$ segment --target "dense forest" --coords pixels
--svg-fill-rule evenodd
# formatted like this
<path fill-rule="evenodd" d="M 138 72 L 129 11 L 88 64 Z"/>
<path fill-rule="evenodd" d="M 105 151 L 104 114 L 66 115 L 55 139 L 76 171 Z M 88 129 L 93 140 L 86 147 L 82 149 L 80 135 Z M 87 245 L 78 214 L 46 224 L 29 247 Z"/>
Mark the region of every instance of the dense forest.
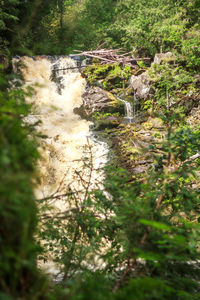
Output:
<path fill-rule="evenodd" d="M 0 183 L 0 300 L 29 300 L 79 299 L 120 300 L 124 299 L 147 300 L 162 299 L 179 300 L 200 299 L 200 205 L 200 22 L 200 0 L 48 0 L 0 0 Z M 109 104 L 94 110 L 91 103 L 76 110 L 81 117 L 93 122 L 93 129 L 98 137 L 109 145 L 110 156 L 104 168 L 103 189 L 91 188 L 78 173 L 84 189 L 84 197 L 67 187 L 62 198 L 71 205 L 62 215 L 50 215 L 52 199 L 62 197 L 56 194 L 38 200 L 34 192 L 41 180 L 38 168 L 42 159 L 40 147 L 46 138 L 37 128 L 40 121 L 30 123 L 25 121 L 33 106 L 25 99 L 32 99 L 35 94 L 35 86 L 23 86 L 23 72 L 14 70 L 12 59 L 22 57 L 64 57 L 78 52 L 95 51 L 96 49 L 115 50 L 129 58 L 132 63 L 108 62 L 103 64 L 99 58 L 89 58 L 89 64 L 80 69 L 81 75 L 87 82 L 86 99 L 91 93 L 102 94 Z M 45 273 L 38 262 L 47 260 L 50 252 L 61 270 L 56 280 Z M 136 113 L 128 125 L 124 120 L 123 104 L 119 99 L 132 104 Z M 93 170 L 91 147 L 88 144 L 89 164 L 83 160 L 83 169 L 90 174 Z"/>

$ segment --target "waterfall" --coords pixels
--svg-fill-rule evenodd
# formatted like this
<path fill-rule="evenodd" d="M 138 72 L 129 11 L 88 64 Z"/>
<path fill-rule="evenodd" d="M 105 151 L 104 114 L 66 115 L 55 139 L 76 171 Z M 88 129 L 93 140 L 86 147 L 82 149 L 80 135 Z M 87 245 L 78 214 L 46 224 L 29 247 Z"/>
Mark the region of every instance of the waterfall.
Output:
<path fill-rule="evenodd" d="M 40 179 L 40 182 L 35 189 L 36 198 L 40 200 L 45 198 L 50 199 L 53 210 L 45 212 L 49 214 L 59 213 L 73 207 L 73 203 L 68 203 L 66 197 L 61 196 L 69 191 L 76 191 L 79 197 L 83 197 L 84 182 L 88 182 L 88 188 L 91 190 L 95 188 L 103 189 L 102 182 L 104 178 L 103 168 L 107 160 L 108 150 L 107 143 L 96 140 L 90 130 L 91 122 L 82 119 L 74 113 L 74 108 L 81 106 L 83 102 L 82 97 L 86 84 L 85 80 L 81 75 L 77 67 L 77 62 L 69 57 L 27 57 L 17 58 L 12 61 L 16 68 L 18 62 L 23 63 L 24 67 L 20 69 L 25 81 L 25 86 L 30 86 L 34 87 L 35 92 L 33 96 L 27 97 L 26 101 L 32 105 L 32 112 L 24 121 L 30 124 L 38 123 L 36 128 L 39 133 L 47 137 L 39 140 L 39 150 L 41 157 L 37 167 Z M 45 209 L 40 203 L 40 211 Z M 84 162 L 90 160 L 90 166 Z"/>
<path fill-rule="evenodd" d="M 125 117 L 126 123 L 132 123 L 134 119 L 136 113 L 135 104 L 134 105 L 130 102 L 120 98 L 117 95 L 116 97 L 117 99 L 124 103 L 125 109 L 125 113 L 126 113 Z"/>
<path fill-rule="evenodd" d="M 133 118 L 133 106 L 130 102 L 126 101 L 124 101 L 125 105 L 126 113 L 126 118 L 131 121 Z"/>

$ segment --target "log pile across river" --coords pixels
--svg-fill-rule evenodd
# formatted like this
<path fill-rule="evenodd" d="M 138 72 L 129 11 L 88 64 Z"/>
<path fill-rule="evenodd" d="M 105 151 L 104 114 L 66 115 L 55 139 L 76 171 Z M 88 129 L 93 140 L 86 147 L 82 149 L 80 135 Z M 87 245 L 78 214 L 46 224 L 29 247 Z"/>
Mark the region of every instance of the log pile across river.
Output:
<path fill-rule="evenodd" d="M 132 51 L 127 53 L 124 53 L 122 49 L 102 49 L 98 50 L 90 51 L 85 51 L 81 52 L 77 50 L 73 50 L 80 56 L 84 56 L 94 58 L 96 58 L 102 61 L 102 63 L 116 63 L 116 62 L 124 65 L 127 64 L 139 61 L 149 60 L 151 59 L 147 57 L 141 58 L 135 58 Z"/>

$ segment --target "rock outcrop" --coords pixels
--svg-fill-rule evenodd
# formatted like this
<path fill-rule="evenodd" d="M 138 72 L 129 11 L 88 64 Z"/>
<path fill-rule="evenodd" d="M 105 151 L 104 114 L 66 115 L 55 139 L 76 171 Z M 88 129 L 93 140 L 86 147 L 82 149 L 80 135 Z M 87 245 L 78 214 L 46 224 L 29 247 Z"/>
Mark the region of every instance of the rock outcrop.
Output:
<path fill-rule="evenodd" d="M 171 62 L 176 60 L 176 58 L 172 52 L 169 52 L 165 53 L 159 53 L 155 54 L 154 60 L 151 66 L 154 64 L 159 64 L 164 61 Z"/>
<path fill-rule="evenodd" d="M 83 97 L 84 103 L 83 107 L 86 115 L 89 119 L 93 116 L 94 125 L 93 130 L 97 130 L 99 135 L 100 130 L 103 136 L 112 142 L 112 147 L 117 157 L 117 163 L 128 169 L 133 176 L 142 176 L 147 172 L 150 166 L 154 170 L 160 170 L 162 167 L 163 154 L 160 146 L 166 133 L 166 128 L 164 124 L 160 119 L 155 117 L 158 113 L 163 114 L 159 106 L 153 109 L 145 108 L 146 103 L 153 101 L 155 94 L 156 86 L 155 82 L 159 82 L 159 77 L 153 77 L 157 70 L 159 75 L 159 65 L 163 64 L 163 70 L 165 67 L 165 63 L 172 68 L 176 58 L 172 52 L 160 53 L 155 55 L 154 59 L 149 68 L 134 68 L 126 79 L 122 78 L 121 73 L 118 74 L 117 80 L 112 73 L 109 75 L 105 72 L 106 66 L 98 66 L 102 72 L 98 71 L 98 78 L 89 82 L 90 85 L 95 84 L 101 84 L 101 86 L 89 86 Z M 200 113 L 200 95 L 197 90 L 200 84 L 200 77 L 198 74 L 190 81 L 182 84 L 185 91 L 175 91 L 176 95 L 174 103 L 172 101 L 172 107 L 176 105 L 182 107 L 184 113 L 187 118 L 187 123 L 191 125 L 195 128 L 199 127 Z M 134 107 L 134 116 L 129 124 L 123 117 L 124 107 L 123 100 L 130 102 Z M 94 66 L 93 69 L 88 71 L 88 76 L 92 76 L 95 72 Z M 154 163 L 154 156 L 160 157 L 160 161 Z M 108 87 L 112 93 L 105 90 L 101 87 Z M 100 113 L 95 116 L 96 111 Z M 121 114 L 112 114 L 116 112 Z M 121 101 L 117 100 L 121 97 Z"/>
<path fill-rule="evenodd" d="M 83 96 L 83 100 L 84 104 L 83 103 L 85 113 L 89 118 L 94 112 L 111 113 L 122 111 L 124 111 L 124 105 L 111 93 L 102 89 L 103 88 L 98 87 L 94 86 L 96 87 L 91 87 L 87 88 L 87 89 Z"/>
<path fill-rule="evenodd" d="M 133 89 L 136 97 L 140 99 L 144 99 L 145 101 L 149 95 L 151 87 L 150 84 L 150 80 L 148 79 L 148 75 L 146 71 L 138 76 L 132 75 L 129 82 L 130 82 L 129 88 Z"/>
<path fill-rule="evenodd" d="M 129 82 L 129 89 L 133 89 L 136 97 L 139 99 L 141 99 L 145 100 L 153 95 L 153 92 L 151 88 L 151 80 L 149 76 L 148 75 L 148 71 L 146 71 L 141 74 L 136 76 L 134 75 L 131 76 Z M 164 61 L 171 62 L 176 60 L 175 56 L 170 52 L 166 52 L 168 53 L 159 53 L 155 55 L 154 60 L 151 65 L 151 69 L 155 64 L 160 64 Z"/>

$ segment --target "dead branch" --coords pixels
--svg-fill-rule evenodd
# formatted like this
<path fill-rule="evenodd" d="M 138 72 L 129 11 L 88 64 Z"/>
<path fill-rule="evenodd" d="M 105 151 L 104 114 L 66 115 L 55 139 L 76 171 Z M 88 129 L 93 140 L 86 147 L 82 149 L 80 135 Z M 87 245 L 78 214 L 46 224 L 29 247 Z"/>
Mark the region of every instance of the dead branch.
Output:
<path fill-rule="evenodd" d="M 82 56 L 99 59 L 104 64 L 108 63 L 112 64 L 117 63 L 124 65 L 129 64 L 133 64 L 137 62 L 138 61 L 150 60 L 150 58 L 148 57 L 139 58 L 133 57 L 133 53 L 132 51 L 128 52 L 123 52 L 123 48 L 115 49 L 98 49 L 97 47 L 97 50 L 80 52 L 80 50 L 74 50 L 74 52 L 76 52 L 78 56 Z M 75 69 L 85 68 L 85 66 L 77 66 L 75 67 L 71 67 L 59 69 L 54 69 L 53 72 L 66 70 Z"/>
<path fill-rule="evenodd" d="M 81 189 L 80 191 L 74 192 L 70 191 L 72 192 L 69 192 L 61 194 L 56 195 L 54 194 L 50 195 L 50 196 L 39 199 L 37 199 L 37 202 L 43 202 L 48 200 L 52 200 L 56 199 L 56 200 L 64 197 L 68 197 L 74 195 L 76 193 L 81 193 L 82 191 Z"/>
<path fill-rule="evenodd" d="M 118 49 L 99 49 L 91 51 L 85 51 L 81 52 L 78 50 L 74 50 L 74 52 L 77 52 L 77 55 L 89 57 L 96 58 L 103 61 L 103 63 L 107 62 L 108 63 L 119 63 L 126 64 L 134 62 L 146 60 L 150 60 L 150 57 L 136 58 L 132 56 L 131 57 L 132 51 L 130 52 L 124 53 L 122 48 Z"/>
<path fill-rule="evenodd" d="M 198 153 L 190 157 L 186 160 L 185 159 L 184 164 L 185 162 L 189 162 L 194 160 L 200 157 L 200 152 L 198 152 Z"/>
<path fill-rule="evenodd" d="M 59 71 L 63 71 L 67 70 L 76 69 L 85 68 L 85 66 L 77 66 L 75 67 L 71 67 L 59 69 L 53 69 L 53 72 Z"/>

